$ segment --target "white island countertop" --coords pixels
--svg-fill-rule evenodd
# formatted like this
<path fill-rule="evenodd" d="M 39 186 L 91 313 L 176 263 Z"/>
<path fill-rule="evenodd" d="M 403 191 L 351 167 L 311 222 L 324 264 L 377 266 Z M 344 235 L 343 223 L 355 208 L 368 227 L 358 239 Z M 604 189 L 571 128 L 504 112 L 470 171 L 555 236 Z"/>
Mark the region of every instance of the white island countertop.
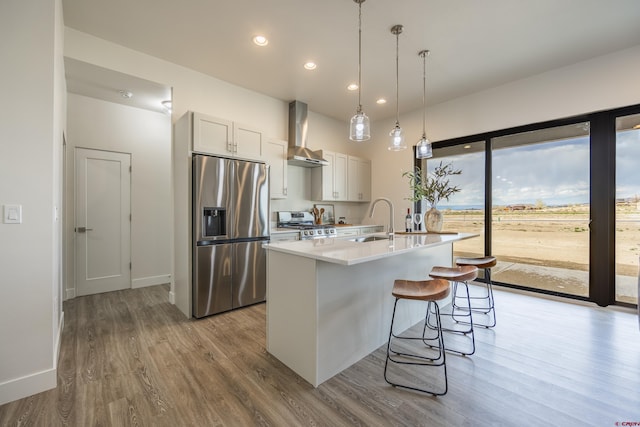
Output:
<path fill-rule="evenodd" d="M 457 233 L 455 234 L 395 234 L 393 240 L 386 239 L 364 242 L 358 242 L 352 241 L 353 237 L 315 239 L 309 240 L 276 242 L 265 244 L 264 247 L 269 250 L 285 253 L 341 265 L 353 265 L 390 257 L 404 253 L 445 244 L 478 236 L 478 234 L 468 233 Z M 370 236 L 386 237 L 387 233 L 378 233 L 374 234 L 357 236 L 359 238 Z"/>

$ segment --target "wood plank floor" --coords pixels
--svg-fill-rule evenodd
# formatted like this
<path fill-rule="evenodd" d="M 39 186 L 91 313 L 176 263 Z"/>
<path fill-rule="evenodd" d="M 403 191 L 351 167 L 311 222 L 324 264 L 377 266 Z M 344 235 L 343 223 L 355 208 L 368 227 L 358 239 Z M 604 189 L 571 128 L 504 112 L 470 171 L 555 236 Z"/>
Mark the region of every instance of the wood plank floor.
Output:
<path fill-rule="evenodd" d="M 0 406 L 0 426 L 249 426 L 340 426 L 344 425 L 379 426 L 615 426 L 617 422 L 640 422 L 640 335 L 637 319 L 631 310 L 607 309 L 563 302 L 505 291 L 496 291 L 498 325 L 493 330 L 477 329 L 477 352 L 471 357 L 448 355 L 449 394 L 437 398 L 391 387 L 383 380 L 384 348 L 380 349 L 315 389 L 265 351 L 265 304 L 261 304 L 201 320 L 186 320 L 168 301 L 168 286 L 158 286 L 78 298 L 64 303 L 66 325 L 63 336 L 56 389 Z M 433 368 L 419 380 L 438 381 Z"/>

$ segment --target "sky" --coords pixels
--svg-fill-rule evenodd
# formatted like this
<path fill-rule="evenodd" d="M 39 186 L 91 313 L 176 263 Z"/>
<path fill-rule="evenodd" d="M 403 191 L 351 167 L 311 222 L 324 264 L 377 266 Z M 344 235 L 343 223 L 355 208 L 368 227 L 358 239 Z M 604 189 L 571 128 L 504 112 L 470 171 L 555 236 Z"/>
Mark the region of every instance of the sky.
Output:
<path fill-rule="evenodd" d="M 589 203 L 589 141 L 588 136 L 572 139 L 499 149 L 493 151 L 493 205 L 535 204 L 540 201 L 547 206 Z M 449 201 L 442 201 L 439 206 L 484 205 L 484 152 L 478 152 L 464 155 L 439 158 L 427 162 L 430 171 L 441 162 L 445 163 L 452 162 L 454 168 L 463 170 L 461 175 L 451 177 L 451 183 L 460 187 L 462 191 L 453 195 Z M 616 144 L 616 198 L 640 196 L 640 173 L 638 167 L 640 156 L 640 130 L 618 132 Z"/>

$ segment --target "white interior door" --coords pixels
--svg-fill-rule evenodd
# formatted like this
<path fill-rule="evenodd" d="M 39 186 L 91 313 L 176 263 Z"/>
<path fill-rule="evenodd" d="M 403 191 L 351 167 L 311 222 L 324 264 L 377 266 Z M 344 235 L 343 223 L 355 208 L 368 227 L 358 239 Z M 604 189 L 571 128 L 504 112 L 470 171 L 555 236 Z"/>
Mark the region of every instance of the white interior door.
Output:
<path fill-rule="evenodd" d="M 76 208 L 75 241 L 76 255 L 76 294 L 79 296 L 131 288 L 130 239 L 130 168 L 131 160 L 128 154 L 76 148 L 75 159 L 75 186 Z"/>

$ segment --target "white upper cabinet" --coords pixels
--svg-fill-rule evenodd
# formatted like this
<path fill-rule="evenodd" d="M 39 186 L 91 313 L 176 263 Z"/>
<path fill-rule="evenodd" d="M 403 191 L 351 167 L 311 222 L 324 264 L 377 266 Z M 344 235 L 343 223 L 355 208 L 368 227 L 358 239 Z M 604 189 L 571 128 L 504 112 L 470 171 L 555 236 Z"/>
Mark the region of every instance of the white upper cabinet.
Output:
<path fill-rule="evenodd" d="M 348 188 L 347 197 L 349 201 L 357 201 L 368 202 L 371 198 L 371 161 L 369 160 L 352 156 L 348 156 L 348 176 L 347 180 L 348 184 Z"/>
<path fill-rule="evenodd" d="M 204 115 L 199 113 L 193 113 L 193 151 L 212 154 L 221 154 L 228 155 L 232 153 L 233 147 L 233 122 Z"/>
<path fill-rule="evenodd" d="M 264 161 L 270 165 L 270 199 L 283 199 L 287 197 L 287 155 L 288 145 L 287 141 L 280 140 L 276 139 L 268 138 L 263 146 L 262 152 Z"/>
<path fill-rule="evenodd" d="M 312 196 L 313 200 L 322 201 L 348 201 L 348 172 L 348 156 L 344 154 L 327 151 L 322 150 L 322 157 L 330 163 L 327 166 L 317 167 L 312 170 Z"/>
<path fill-rule="evenodd" d="M 347 170 L 348 166 L 347 155 L 338 153 L 335 153 L 335 161 L 333 170 L 334 174 L 334 189 L 335 195 L 334 200 L 341 201 L 347 201 Z"/>
<path fill-rule="evenodd" d="M 234 128 L 234 155 L 241 158 L 260 159 L 262 155 L 263 136 L 262 132 L 245 125 L 234 123 L 233 130 Z"/>
<path fill-rule="evenodd" d="M 247 159 L 260 160 L 262 153 L 262 143 L 263 135 L 261 131 L 252 128 L 248 126 L 194 112 L 193 115 L 193 151 L 207 154 L 220 155 Z"/>

